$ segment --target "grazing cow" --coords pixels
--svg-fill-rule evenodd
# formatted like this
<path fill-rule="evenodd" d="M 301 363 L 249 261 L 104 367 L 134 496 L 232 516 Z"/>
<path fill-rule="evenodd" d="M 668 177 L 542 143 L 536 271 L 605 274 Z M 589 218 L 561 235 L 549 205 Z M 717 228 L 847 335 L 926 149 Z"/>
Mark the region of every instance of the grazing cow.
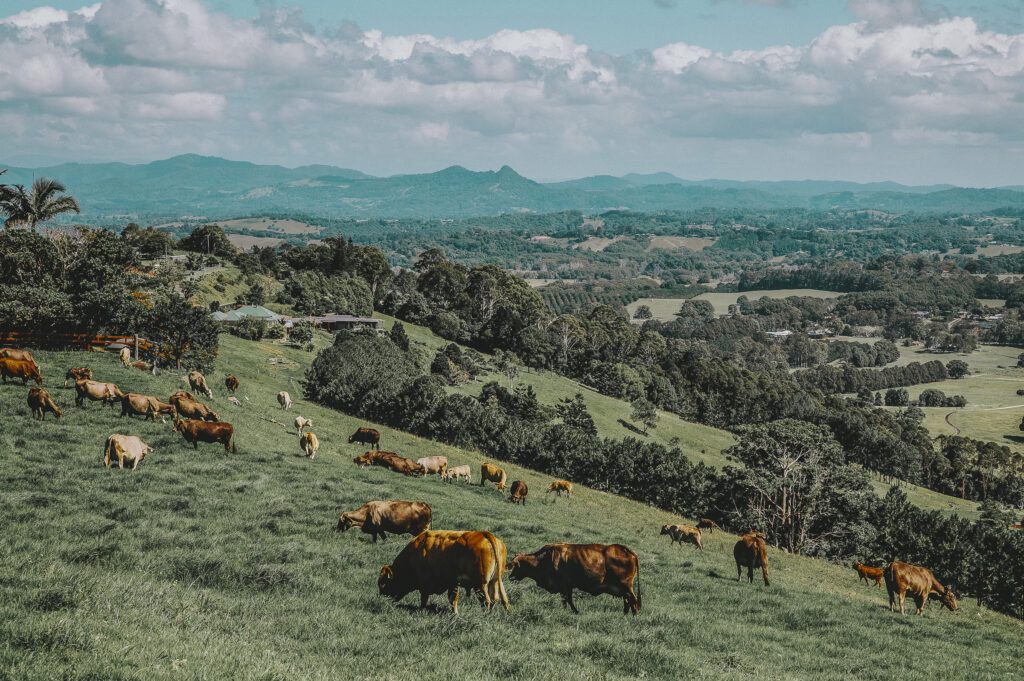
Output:
<path fill-rule="evenodd" d="M 233 393 L 236 392 L 239 386 L 239 382 L 237 378 L 231 374 L 228 374 L 225 379 L 225 385 L 228 390 Z"/>
<path fill-rule="evenodd" d="M 361 427 L 347 439 L 349 443 L 355 442 L 372 445 L 375 450 L 379 450 L 380 434 L 376 429 Z"/>
<path fill-rule="evenodd" d="M 208 422 L 191 419 L 185 420 L 179 418 L 174 421 L 173 432 L 181 432 L 186 442 L 192 444 L 197 451 L 199 442 L 214 443 L 220 443 L 224 445 L 225 451 L 232 452 L 236 451 L 233 441 L 233 427 L 227 422 Z"/>
<path fill-rule="evenodd" d="M 34 380 L 38 385 L 42 385 L 43 379 L 39 369 L 33 362 L 8 358 L 0 359 L 0 374 L 3 384 L 7 384 L 7 378 L 21 379 L 26 386 L 29 379 Z"/>
<path fill-rule="evenodd" d="M 923 567 L 910 565 L 899 561 L 895 561 L 887 565 L 883 573 L 889 597 L 890 610 L 894 611 L 896 597 L 898 593 L 900 613 L 904 614 L 904 599 L 908 589 L 914 597 L 917 607 L 916 614 L 922 615 L 927 599 L 931 596 L 936 596 L 942 605 L 948 608 L 952 611 L 956 611 L 958 606 L 953 592 L 938 581 L 930 570 Z"/>
<path fill-rule="evenodd" d="M 863 580 L 869 586 L 873 580 L 877 585 L 881 589 L 883 576 L 883 569 L 871 567 L 863 565 L 858 562 L 854 562 L 853 567 L 860 577 L 859 581 Z"/>
<path fill-rule="evenodd" d="M 104 457 L 105 464 L 108 469 L 111 465 L 112 457 L 117 456 L 119 468 L 124 469 L 124 459 L 134 462 L 131 470 L 135 470 L 148 452 L 153 451 L 152 447 L 143 443 L 139 437 L 117 434 L 112 434 L 107 438 Z"/>
<path fill-rule="evenodd" d="M 294 423 L 298 433 L 300 436 L 305 428 L 312 428 L 313 426 L 312 421 L 301 416 L 296 416 Z"/>
<path fill-rule="evenodd" d="M 280 391 L 277 396 L 278 401 L 281 407 L 286 411 L 290 409 L 292 405 L 292 401 L 289 393 L 285 391 Z"/>
<path fill-rule="evenodd" d="M 123 395 L 121 399 L 122 409 L 121 416 L 130 415 L 138 415 L 149 416 L 154 423 L 157 414 L 163 414 L 170 415 L 172 419 L 177 417 L 177 410 L 175 405 L 163 402 L 155 397 L 132 393 L 128 393 Z"/>
<path fill-rule="evenodd" d="M 546 494 L 553 491 L 560 497 L 563 491 L 571 498 L 573 489 L 573 483 L 562 480 L 557 480 L 552 482 L 546 490 Z"/>
<path fill-rule="evenodd" d="M 126 365 L 141 371 L 148 372 L 152 371 L 152 366 L 145 362 L 140 360 L 131 362 L 128 365 Z"/>
<path fill-rule="evenodd" d="M 420 591 L 421 607 L 425 607 L 430 594 L 446 593 L 456 615 L 460 587 L 474 590 L 480 595 L 483 608 L 489 611 L 495 601 L 500 601 L 509 612 L 508 598 L 502 581 L 507 553 L 504 543 L 489 532 L 432 531 L 428 529 L 412 539 L 391 564 L 383 566 L 378 579 L 379 594 L 398 601 L 412 591 Z"/>
<path fill-rule="evenodd" d="M 701 518 L 697 525 L 697 528 L 703 530 L 707 530 L 709 535 L 713 535 L 714 530 L 718 527 L 714 521 L 708 518 Z"/>
<path fill-rule="evenodd" d="M 12 359 L 22 361 L 26 361 L 30 363 L 38 369 L 39 367 L 32 354 L 30 351 L 10 348 L 0 348 L 0 359 Z"/>
<path fill-rule="evenodd" d="M 91 380 L 93 377 L 93 371 L 88 367 L 76 367 L 68 369 L 63 387 L 67 387 L 69 379 L 75 382 L 83 379 L 87 379 Z"/>
<path fill-rule="evenodd" d="M 467 482 L 471 482 L 471 468 L 467 464 L 458 466 L 447 468 L 441 477 L 445 481 L 458 480 L 464 478 Z"/>
<path fill-rule="evenodd" d="M 417 535 L 430 528 L 432 517 L 432 510 L 429 504 L 423 502 L 401 501 L 371 501 L 356 510 L 346 512 L 341 514 L 336 530 L 344 532 L 353 527 L 360 527 L 363 533 L 370 534 L 374 544 L 379 539 L 386 540 L 387 533 Z"/>
<path fill-rule="evenodd" d="M 748 567 L 748 582 L 753 583 L 753 570 L 757 567 L 761 567 L 765 586 L 769 586 L 768 568 L 766 547 L 763 534 L 755 531 L 742 536 L 734 547 L 734 558 L 737 566 L 738 576 L 737 581 L 741 581 L 742 567 Z"/>
<path fill-rule="evenodd" d="M 115 400 L 120 400 L 124 395 L 115 384 L 82 379 L 75 382 L 76 394 L 76 398 L 75 402 L 77 407 L 82 407 L 85 398 L 95 401 L 101 401 L 105 404 L 112 405 Z"/>
<path fill-rule="evenodd" d="M 316 435 L 310 431 L 300 434 L 299 442 L 302 450 L 310 459 L 313 459 L 319 447 L 319 441 Z"/>
<path fill-rule="evenodd" d="M 187 375 L 189 386 L 198 393 L 205 394 L 207 397 L 212 399 L 213 395 L 207 384 L 205 377 L 201 372 L 194 370 Z"/>
<path fill-rule="evenodd" d="M 528 493 L 528 488 L 525 482 L 518 480 L 512 482 L 510 489 L 511 490 L 509 500 L 510 503 L 520 503 L 525 506 L 526 502 L 526 497 Z"/>
<path fill-rule="evenodd" d="M 483 486 L 488 480 L 497 484 L 498 490 L 503 492 L 505 488 L 506 474 L 504 470 L 488 462 L 481 464 L 481 480 L 480 485 Z"/>
<path fill-rule="evenodd" d="M 443 476 L 448 465 L 448 461 L 447 457 L 441 456 L 435 456 L 431 457 L 422 457 L 415 462 L 424 468 L 426 474 L 435 474 Z"/>
<path fill-rule="evenodd" d="M 678 525 L 663 525 L 661 531 L 661 535 L 670 535 L 671 539 L 671 543 L 678 543 L 682 549 L 683 543 L 693 543 L 698 549 L 703 550 L 701 529 L 695 527 L 676 524 Z"/>
<path fill-rule="evenodd" d="M 54 414 L 56 418 L 61 418 L 63 414 L 62 410 L 56 405 L 46 390 L 39 387 L 32 387 L 29 391 L 27 399 L 28 405 L 34 417 L 42 421 L 45 419 L 45 412 L 48 411 Z"/>
<path fill-rule="evenodd" d="M 547 545 L 532 554 L 517 554 L 506 566 L 512 580 L 534 579 L 538 586 L 547 591 L 562 596 L 563 605 L 571 608 L 574 613 L 579 613 L 573 601 L 573 590 L 578 589 L 591 595 L 597 595 L 605 593 L 623 598 L 624 614 L 631 612 L 636 615 L 641 609 L 641 597 L 633 591 L 632 585 L 635 577 L 639 593 L 639 562 L 636 554 L 626 546 L 619 545 L 555 543 Z"/>
<path fill-rule="evenodd" d="M 131 352 L 129 348 L 125 347 L 119 351 L 119 357 L 122 362 L 123 366 L 128 367 L 131 361 Z"/>
<path fill-rule="evenodd" d="M 178 393 L 172 395 L 169 401 L 177 410 L 178 414 L 185 418 L 196 419 L 213 422 L 220 421 L 219 415 L 211 410 L 207 405 L 196 401 Z"/>

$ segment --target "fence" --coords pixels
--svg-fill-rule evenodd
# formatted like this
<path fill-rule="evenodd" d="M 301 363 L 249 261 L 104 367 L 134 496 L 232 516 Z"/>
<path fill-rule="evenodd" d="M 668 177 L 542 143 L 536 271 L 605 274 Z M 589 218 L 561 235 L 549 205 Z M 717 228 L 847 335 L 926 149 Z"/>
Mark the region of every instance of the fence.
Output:
<path fill-rule="evenodd" d="M 80 349 L 88 351 L 94 348 L 125 347 L 133 349 L 135 359 L 139 359 L 139 351 L 142 350 L 157 354 L 157 346 L 152 342 L 137 336 L 113 335 L 96 335 L 80 333 L 56 333 L 18 332 L 0 332 L 0 347 L 7 347 L 57 349 Z"/>

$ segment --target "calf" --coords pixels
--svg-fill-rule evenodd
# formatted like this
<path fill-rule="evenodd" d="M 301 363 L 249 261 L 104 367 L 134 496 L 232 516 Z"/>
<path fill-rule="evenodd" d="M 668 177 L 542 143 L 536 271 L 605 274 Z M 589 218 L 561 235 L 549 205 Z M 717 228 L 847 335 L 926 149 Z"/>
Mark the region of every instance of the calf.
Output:
<path fill-rule="evenodd" d="M 38 368 L 34 363 L 30 361 L 7 358 L 0 358 L 0 379 L 5 385 L 8 378 L 21 379 L 24 386 L 31 379 L 41 386 L 43 382 L 43 378 Z"/>
<path fill-rule="evenodd" d="M 520 503 L 525 506 L 526 502 L 526 497 L 528 493 L 528 488 L 525 482 L 517 480 L 511 484 L 509 502 L 514 504 L 516 503 Z"/>
<path fill-rule="evenodd" d="M 124 460 L 128 459 L 133 462 L 132 470 L 136 469 L 138 464 L 143 460 L 147 452 L 153 451 L 153 447 L 144 444 L 139 437 L 114 434 L 108 437 L 105 449 L 104 459 L 107 469 L 111 466 L 112 458 L 116 456 L 120 469 L 124 468 Z"/>
<path fill-rule="evenodd" d="M 917 606 L 916 614 L 922 615 L 927 599 L 931 596 L 936 596 L 942 605 L 955 612 L 958 606 L 953 592 L 947 587 L 938 582 L 931 571 L 923 567 L 910 565 L 899 561 L 894 561 L 884 569 L 883 574 L 888 592 L 891 612 L 895 610 L 895 601 L 898 593 L 900 612 L 904 614 L 904 600 L 907 590 L 911 591 Z"/>
<path fill-rule="evenodd" d="M 294 423 L 298 433 L 301 436 L 304 429 L 313 427 L 312 421 L 301 416 L 296 416 Z"/>
<path fill-rule="evenodd" d="M 316 435 L 310 431 L 304 432 L 306 433 L 301 434 L 299 440 L 302 451 L 311 459 L 313 459 L 319 447 L 319 441 Z"/>
<path fill-rule="evenodd" d="M 61 418 L 63 414 L 62 410 L 56 405 L 46 390 L 39 387 L 32 387 L 29 391 L 27 401 L 34 418 L 38 418 L 42 422 L 45 418 L 45 412 L 49 411 L 54 414 L 56 418 Z"/>
<path fill-rule="evenodd" d="M 709 535 L 713 535 L 714 530 L 718 527 L 714 521 L 710 519 L 706 518 L 701 518 L 697 525 L 697 528 L 703 530 L 707 530 Z"/>
<path fill-rule="evenodd" d="M 869 587 L 872 580 L 877 584 L 878 588 L 881 588 L 883 576 L 883 569 L 866 566 L 863 565 L 858 562 L 854 562 L 853 567 L 860 577 L 859 581 L 863 580 Z"/>
<path fill-rule="evenodd" d="M 512 580 L 531 578 L 545 591 L 561 595 L 564 606 L 570 607 L 574 613 L 579 613 L 573 601 L 573 590 L 578 589 L 592 595 L 607 594 L 623 598 L 624 614 L 631 612 L 636 615 L 641 609 L 641 596 L 633 591 L 632 585 L 635 577 L 639 593 L 639 562 L 636 554 L 626 546 L 618 545 L 557 543 L 547 545 L 532 554 L 517 554 L 506 566 Z"/>
<path fill-rule="evenodd" d="M 436 474 L 442 476 L 448 465 L 448 461 L 447 457 L 441 456 L 435 456 L 431 457 L 425 457 L 419 459 L 415 462 L 424 468 L 426 474 Z"/>
<path fill-rule="evenodd" d="M 148 372 L 152 371 L 152 367 L 147 362 L 141 361 L 132 361 L 127 365 L 141 371 Z"/>
<path fill-rule="evenodd" d="M 660 534 L 664 535 L 668 534 L 671 538 L 671 543 L 679 543 L 680 547 L 685 543 L 693 543 L 699 550 L 703 550 L 701 530 L 695 527 L 676 524 L 678 525 L 663 525 Z"/>
<path fill-rule="evenodd" d="M 564 490 L 567 496 L 571 498 L 573 489 L 573 483 L 562 480 L 557 480 L 552 482 L 546 490 L 547 493 L 554 491 L 559 498 Z"/>
<path fill-rule="evenodd" d="M 186 442 L 191 443 L 196 451 L 199 442 L 214 443 L 220 443 L 224 445 L 226 452 L 236 452 L 233 440 L 233 428 L 230 423 L 220 422 L 208 422 L 190 419 L 184 420 L 179 418 L 174 421 L 173 432 L 181 432 Z"/>
<path fill-rule="evenodd" d="M 83 379 L 93 379 L 93 373 L 91 368 L 82 366 L 84 367 L 77 367 L 68 369 L 63 387 L 66 388 L 70 379 L 73 383 Z"/>
<path fill-rule="evenodd" d="M 467 482 L 471 482 L 471 468 L 467 464 L 448 468 L 441 475 L 442 480 L 447 481 L 463 479 L 464 478 Z"/>
<path fill-rule="evenodd" d="M 370 534 L 374 544 L 379 539 L 386 540 L 387 533 L 417 535 L 430 528 L 432 517 L 432 510 L 428 503 L 407 501 L 370 501 L 358 509 L 341 514 L 336 530 L 344 532 L 353 527 L 360 527 L 363 533 Z"/>
<path fill-rule="evenodd" d="M 233 393 L 236 392 L 239 386 L 239 382 L 237 378 L 231 374 L 228 374 L 225 379 L 225 385 L 228 390 Z"/>
<path fill-rule="evenodd" d="M 375 450 L 379 450 L 380 434 L 376 429 L 361 427 L 347 439 L 349 443 L 355 442 L 372 445 Z"/>
<path fill-rule="evenodd" d="M 281 407 L 286 411 L 290 409 L 292 405 L 292 401 L 290 396 L 288 392 L 284 391 L 280 391 L 277 396 L 278 401 Z"/>

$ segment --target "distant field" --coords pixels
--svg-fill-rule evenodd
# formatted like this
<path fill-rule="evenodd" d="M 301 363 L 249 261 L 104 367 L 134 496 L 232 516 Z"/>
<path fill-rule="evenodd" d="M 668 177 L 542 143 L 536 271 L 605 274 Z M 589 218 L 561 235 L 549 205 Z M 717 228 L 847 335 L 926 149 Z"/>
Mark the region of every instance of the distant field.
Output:
<path fill-rule="evenodd" d="M 319 233 L 320 227 L 293 220 L 279 220 L 267 218 L 242 218 L 215 223 L 227 230 L 250 230 L 259 231 L 264 230 L 277 231 L 288 234 L 302 234 Z"/>
<path fill-rule="evenodd" d="M 629 237 L 619 235 L 611 239 L 600 237 L 589 237 L 586 241 L 573 245 L 572 248 L 576 249 L 580 249 L 598 252 L 603 250 L 614 243 L 629 239 Z"/>
<path fill-rule="evenodd" d="M 525 281 L 533 288 L 541 288 L 554 283 L 575 283 L 579 280 L 573 279 L 536 278 L 525 278 Z"/>
<path fill-rule="evenodd" d="M 1013 254 L 1019 253 L 1024 250 L 1024 247 L 1015 245 L 988 245 L 977 249 L 977 254 L 989 257 L 1000 255 Z"/>
<path fill-rule="evenodd" d="M 647 305 L 652 311 L 653 318 L 662 321 L 671 321 L 679 310 L 682 304 L 687 299 L 679 298 L 643 298 L 628 304 L 626 308 L 632 320 L 632 318 L 637 308 L 642 305 Z M 633 320 L 638 323 L 642 323 L 643 320 Z"/>
<path fill-rule="evenodd" d="M 714 244 L 717 239 L 700 237 L 659 236 L 651 237 L 647 251 L 654 249 L 673 250 L 687 249 L 693 251 L 700 251 Z"/>
<path fill-rule="evenodd" d="M 274 247 L 281 243 L 283 239 L 270 237 L 261 237 L 232 233 L 227 235 L 228 240 L 236 247 L 246 251 L 250 250 L 254 245 L 261 248 L 270 247 Z"/>
<path fill-rule="evenodd" d="M 1005 307 L 1006 299 L 978 299 L 979 303 L 988 307 L 993 307 L 1000 308 Z"/>
<path fill-rule="evenodd" d="M 783 289 L 781 290 L 766 290 L 724 293 L 711 292 L 698 295 L 695 300 L 707 300 L 713 304 L 716 314 L 721 315 L 727 314 L 729 305 L 735 304 L 740 296 L 745 296 L 752 301 L 763 297 L 776 298 L 784 298 L 792 296 L 801 296 L 821 298 L 836 298 L 844 293 L 812 289 Z"/>

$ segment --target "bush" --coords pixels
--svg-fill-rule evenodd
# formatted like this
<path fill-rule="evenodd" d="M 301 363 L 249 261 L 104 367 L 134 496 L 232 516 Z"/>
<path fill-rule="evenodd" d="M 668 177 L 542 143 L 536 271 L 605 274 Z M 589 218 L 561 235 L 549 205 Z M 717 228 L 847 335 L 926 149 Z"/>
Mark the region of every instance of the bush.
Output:
<path fill-rule="evenodd" d="M 283 324 L 275 324 L 277 323 L 267 326 L 265 337 L 271 339 L 282 339 L 286 333 Z"/>
<path fill-rule="evenodd" d="M 228 330 L 231 334 L 244 339 L 257 341 L 263 339 L 267 331 L 267 325 L 265 321 L 261 319 L 253 317 L 248 317 L 229 325 Z"/>
<path fill-rule="evenodd" d="M 302 321 L 294 325 L 288 335 L 290 341 L 297 345 L 302 346 L 312 341 L 313 337 L 313 326 L 310 322 Z"/>

